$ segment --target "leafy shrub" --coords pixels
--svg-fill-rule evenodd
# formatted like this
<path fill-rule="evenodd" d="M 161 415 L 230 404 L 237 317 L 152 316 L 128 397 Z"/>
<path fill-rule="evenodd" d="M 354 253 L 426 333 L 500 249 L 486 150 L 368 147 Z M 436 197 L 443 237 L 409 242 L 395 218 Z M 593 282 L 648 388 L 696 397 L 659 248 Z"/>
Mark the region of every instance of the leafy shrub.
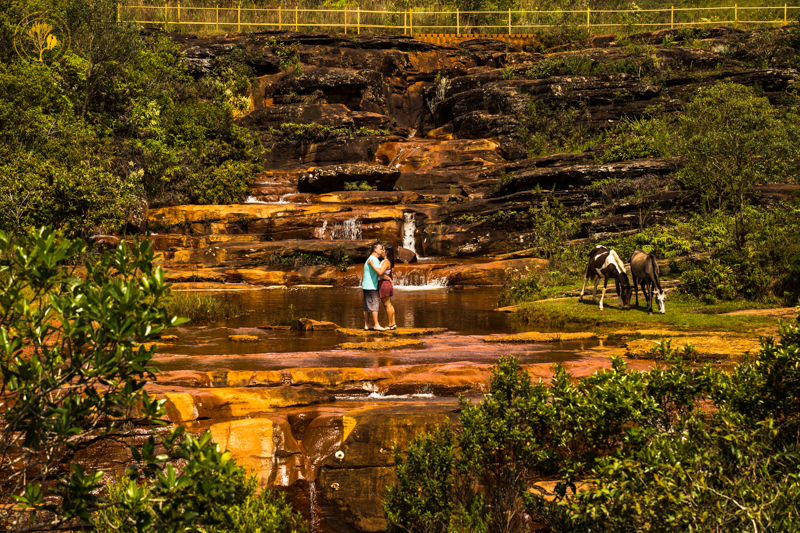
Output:
<path fill-rule="evenodd" d="M 531 247 L 540 249 L 544 258 L 550 260 L 552 266 L 557 263 L 559 254 L 564 248 L 565 242 L 576 233 L 578 228 L 578 222 L 567 213 L 563 205 L 552 194 L 546 196 L 540 206 L 529 208 L 528 214 L 531 218 L 531 225 L 534 236 L 531 242 Z"/>
<path fill-rule="evenodd" d="M 758 96 L 753 88 L 729 82 L 725 82 L 701 89 L 689 103 L 680 118 L 678 132 L 679 146 L 688 156 L 688 163 L 678 172 L 685 186 L 699 195 L 707 212 L 716 209 L 732 208 L 737 215 L 734 219 L 739 248 L 744 244 L 745 214 L 749 196 L 756 185 L 765 183 L 773 176 L 784 176 L 796 168 L 797 148 L 792 141 L 797 135 L 795 121 L 782 121 L 777 110 L 771 106 L 767 98 Z"/>
<path fill-rule="evenodd" d="M 364 181 L 358 182 L 345 182 L 344 187 L 344 191 L 372 191 L 372 186 L 368 182 Z"/>
<path fill-rule="evenodd" d="M 219 509 L 229 516 L 229 520 L 220 520 L 206 529 L 211 533 L 306 533 L 307 527 L 299 513 L 293 511 L 291 505 L 287 503 L 283 494 L 270 490 L 262 490 L 259 495 L 257 476 L 240 476 L 237 472 L 232 481 L 236 486 L 238 498 Z M 129 489 L 127 479 L 106 485 L 105 490 L 108 507 L 92 515 L 92 525 L 97 533 L 131 532 L 140 531 L 125 508 L 125 491 Z M 135 512 L 140 517 L 146 517 L 145 531 L 152 531 L 158 522 L 158 515 L 147 505 L 141 505 Z M 148 489 L 147 495 L 152 497 L 152 492 Z"/>
<path fill-rule="evenodd" d="M 659 116 L 651 118 L 642 118 L 636 119 L 626 118 L 617 126 L 615 134 L 622 142 L 608 148 L 597 159 L 598 164 L 620 161 L 625 161 L 640 158 L 650 158 L 667 157 L 671 155 L 672 133 L 669 119 Z"/>
<path fill-rule="evenodd" d="M 74 265 L 85 251 L 85 242 L 65 239 L 63 234 L 42 227 L 13 237 L 0 231 L 0 350 L 1 392 L 7 403 L 0 425 L 0 451 L 7 459 L 0 467 L 4 482 L 0 490 L 0 499 L 5 505 L 16 499 L 22 503 L 22 508 L 5 507 L 0 519 L 10 531 L 45 520 L 57 523 L 84 517 L 94 504 L 91 494 L 102 474 L 90 460 L 82 466 L 73 463 L 75 448 L 116 431 L 133 417 L 145 421 L 158 416 L 158 404 L 142 392 L 146 380 L 156 369 L 150 364 L 155 350 L 138 344 L 157 339 L 164 330 L 181 322 L 165 313 L 160 303 L 169 293 L 161 270 L 152 266 L 154 255 L 150 241 L 128 245 L 124 242 L 112 252 L 85 261 L 86 272 L 83 278 L 74 277 Z M 141 401 L 144 405 L 141 413 L 134 407 Z"/>
<path fill-rule="evenodd" d="M 681 351 L 661 346 L 667 366 L 644 372 L 629 372 L 621 360 L 614 358 L 611 368 L 577 380 L 558 367 L 549 387 L 533 383 L 515 358 L 503 358 L 493 369 L 490 394 L 478 405 L 462 399 L 461 430 L 446 426 L 429 435 L 415 438 L 405 457 L 396 450 L 398 482 L 389 492 L 385 507 L 391 528 L 409 524 L 409 531 L 425 531 L 423 516 L 434 526 L 429 531 L 445 531 L 456 509 L 469 509 L 473 516 L 487 520 L 490 531 L 527 531 L 526 515 L 558 532 L 691 530 L 711 533 L 731 526 L 737 530 L 792 531 L 797 529 L 800 509 L 800 446 L 800 327 L 783 326 L 779 342 L 764 340 L 760 352 L 728 374 L 706 368 L 692 369 L 682 362 Z M 558 479 L 552 495 L 545 498 L 536 480 Z"/>
<path fill-rule="evenodd" d="M 712 259 L 692 268 L 685 270 L 682 274 L 682 279 L 684 283 L 684 291 L 699 297 L 704 300 L 712 303 L 717 300 L 734 300 L 737 295 L 737 285 L 733 268 Z"/>
<path fill-rule="evenodd" d="M 599 142 L 598 139 L 593 139 L 590 130 L 577 118 L 582 114 L 582 109 L 565 105 L 555 105 L 532 98 L 527 101 L 526 109 L 521 118 L 521 125 L 519 136 L 531 157 L 566 151 L 580 151 L 589 143 Z"/>
<path fill-rule="evenodd" d="M 516 272 L 509 272 L 506 276 L 502 291 L 499 296 L 500 306 L 506 306 L 519 303 L 526 300 L 531 300 L 539 296 L 542 290 L 539 281 L 539 272 L 528 272 L 524 273 Z"/>

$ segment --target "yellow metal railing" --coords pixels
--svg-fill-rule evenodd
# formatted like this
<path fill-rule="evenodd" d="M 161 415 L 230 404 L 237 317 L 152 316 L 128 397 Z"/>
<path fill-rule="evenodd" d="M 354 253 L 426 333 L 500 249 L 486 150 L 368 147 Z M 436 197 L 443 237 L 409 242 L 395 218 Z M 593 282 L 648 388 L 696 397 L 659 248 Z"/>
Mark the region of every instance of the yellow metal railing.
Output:
<path fill-rule="evenodd" d="M 459 35 L 480 33 L 499 34 L 525 34 L 538 30 L 567 25 L 584 26 L 594 33 L 622 28 L 656 29 L 730 25 L 786 25 L 800 8 L 800 6 L 754 7 L 741 7 L 737 5 L 725 7 L 618 10 L 590 10 L 538 11 L 511 10 L 497 11 L 451 11 L 415 9 L 400 11 L 387 11 L 356 8 L 329 9 L 325 8 L 311 9 L 278 6 L 271 8 L 219 7 L 198 7 L 177 3 L 158 5 L 117 5 L 117 20 L 141 24 L 162 25 L 167 29 L 198 27 L 213 31 L 230 31 L 234 27 L 239 32 L 256 29 L 299 30 L 311 28 L 322 28 L 333 31 L 342 30 L 344 34 L 380 30 L 410 35 L 430 33 Z M 138 18 L 149 13 L 149 19 Z"/>

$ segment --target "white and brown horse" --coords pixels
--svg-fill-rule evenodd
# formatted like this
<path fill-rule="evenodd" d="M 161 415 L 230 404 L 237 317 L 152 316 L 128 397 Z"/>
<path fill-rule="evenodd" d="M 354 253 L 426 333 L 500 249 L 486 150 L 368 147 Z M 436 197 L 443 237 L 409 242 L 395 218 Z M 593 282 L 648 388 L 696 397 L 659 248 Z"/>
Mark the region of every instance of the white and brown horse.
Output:
<path fill-rule="evenodd" d="M 599 245 L 590 253 L 579 302 L 583 300 L 586 284 L 589 279 L 594 280 L 594 286 L 593 301 L 596 302 L 597 286 L 601 276 L 604 281 L 603 290 L 598 308 L 603 309 L 603 302 L 607 288 L 608 279 L 613 277 L 621 309 L 629 310 L 632 291 L 625 268 L 624 264 L 615 251 Z"/>
<path fill-rule="evenodd" d="M 666 294 L 660 284 L 659 275 L 660 273 L 658 265 L 654 257 L 650 254 L 641 250 L 637 250 L 631 255 L 630 262 L 631 274 L 634 288 L 636 295 L 636 306 L 638 306 L 638 285 L 640 284 L 645 297 L 649 314 L 653 313 L 653 300 L 654 292 L 660 314 L 665 314 L 665 302 Z"/>

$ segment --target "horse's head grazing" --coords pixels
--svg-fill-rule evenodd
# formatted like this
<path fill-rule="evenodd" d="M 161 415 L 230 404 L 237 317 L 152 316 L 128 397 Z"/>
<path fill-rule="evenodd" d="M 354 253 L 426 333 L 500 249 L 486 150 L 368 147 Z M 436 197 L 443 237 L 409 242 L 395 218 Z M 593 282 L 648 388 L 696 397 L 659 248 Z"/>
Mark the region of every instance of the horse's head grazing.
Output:
<path fill-rule="evenodd" d="M 660 314 L 665 314 L 665 305 L 666 293 L 663 289 L 654 293 L 658 306 Z"/>
<path fill-rule="evenodd" d="M 630 302 L 632 295 L 633 291 L 633 287 L 629 284 L 625 284 L 622 288 L 620 292 L 621 297 L 622 301 L 622 308 L 625 310 L 630 310 Z"/>

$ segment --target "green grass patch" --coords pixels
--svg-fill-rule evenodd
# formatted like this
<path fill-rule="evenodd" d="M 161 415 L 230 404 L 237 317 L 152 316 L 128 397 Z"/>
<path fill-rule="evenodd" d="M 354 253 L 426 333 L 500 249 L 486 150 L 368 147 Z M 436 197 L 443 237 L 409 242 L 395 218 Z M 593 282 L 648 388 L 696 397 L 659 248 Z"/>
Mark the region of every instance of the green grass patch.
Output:
<path fill-rule="evenodd" d="M 592 302 L 591 295 L 584 296 L 584 302 L 579 302 L 577 297 L 523 303 L 517 314 L 523 322 L 545 327 L 572 330 L 591 328 L 598 329 L 625 327 L 651 329 L 660 328 L 684 331 L 726 331 L 757 334 L 765 328 L 774 328 L 778 326 L 778 319 L 770 317 L 739 315 L 732 316 L 722 314 L 742 309 L 763 308 L 767 306 L 746 302 L 731 302 L 709 305 L 687 295 L 670 294 L 667 300 L 667 312 L 663 315 L 657 314 L 647 315 L 644 299 L 640 297 L 640 307 L 633 306 L 629 312 L 619 309 L 616 294 L 605 296 L 605 309 L 601 311 L 596 303 Z"/>
<path fill-rule="evenodd" d="M 194 292 L 174 292 L 165 307 L 168 314 L 188 318 L 194 322 L 210 322 L 235 318 L 243 314 L 244 310 L 241 304 L 232 301 L 225 297 L 199 294 Z"/>

